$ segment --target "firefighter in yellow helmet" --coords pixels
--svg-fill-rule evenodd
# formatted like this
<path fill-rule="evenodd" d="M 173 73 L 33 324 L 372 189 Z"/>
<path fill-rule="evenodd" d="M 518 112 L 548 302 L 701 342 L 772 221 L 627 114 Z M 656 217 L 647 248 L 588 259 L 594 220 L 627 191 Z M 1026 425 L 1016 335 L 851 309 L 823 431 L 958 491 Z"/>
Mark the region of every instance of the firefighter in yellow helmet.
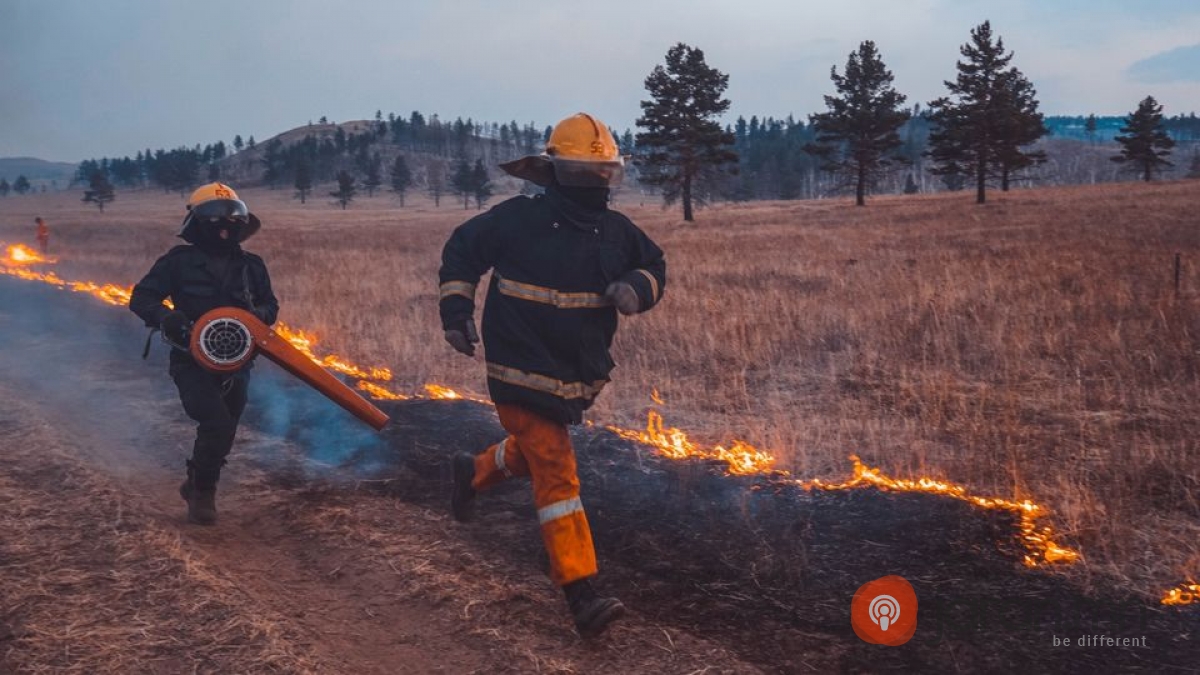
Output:
<path fill-rule="evenodd" d="M 146 276 L 134 287 L 129 306 L 149 327 L 161 330 L 164 340 L 172 345 L 169 372 L 177 387 L 184 410 L 198 425 L 191 459 L 187 460 L 187 476 L 180 488 L 180 495 L 187 503 L 189 522 L 205 525 L 215 524 L 217 516 L 215 501 L 216 487 L 246 403 L 250 364 L 233 373 L 215 374 L 201 367 L 187 350 L 189 327 L 206 312 L 219 307 L 236 307 L 247 310 L 268 325 L 274 323 L 279 309 L 263 259 L 242 249 L 241 244 L 259 230 L 261 224 L 229 185 L 212 182 L 195 190 L 187 202 L 187 211 L 179 236 L 187 244 L 176 246 L 157 260 Z M 163 304 L 168 297 L 172 301 L 173 309 Z"/>
<path fill-rule="evenodd" d="M 479 339 L 474 321 L 476 286 L 484 272 L 492 271 L 482 322 L 489 392 L 507 436 L 478 455 L 462 454 L 453 459 L 454 487 L 450 507 L 460 522 L 473 518 L 475 495 L 509 478 L 530 476 L 553 581 L 563 588 L 578 631 L 585 636 L 598 634 L 625 612 L 618 599 L 597 595 L 589 580 L 598 572 L 593 543 L 583 505 L 568 425 L 577 424 L 608 381 L 614 364 L 609 352 L 620 314 L 631 315 L 651 309 L 662 297 L 666 281 L 665 259 L 659 247 L 624 215 L 608 208 L 609 191 L 622 180 L 624 163 L 608 127 L 590 115 L 579 113 L 560 122 L 552 131 L 544 153 L 500 165 L 506 172 L 545 187 L 544 195 L 512 198 L 457 227 L 444 247 L 440 278 L 440 315 L 447 342 L 458 351 L 472 357 Z"/>

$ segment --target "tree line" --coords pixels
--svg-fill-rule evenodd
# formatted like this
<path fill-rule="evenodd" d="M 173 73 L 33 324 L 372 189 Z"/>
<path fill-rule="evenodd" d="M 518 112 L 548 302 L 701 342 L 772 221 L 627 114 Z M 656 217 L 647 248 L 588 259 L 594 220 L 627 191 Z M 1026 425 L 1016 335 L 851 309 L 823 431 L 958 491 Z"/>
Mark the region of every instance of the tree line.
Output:
<path fill-rule="evenodd" d="M 831 67 L 832 92 L 824 97 L 826 110 L 809 115 L 807 121 L 753 117 L 722 126 L 718 120 L 731 106 L 724 96 L 729 77 L 705 62 L 703 51 L 681 43 L 673 46 L 644 82 L 648 94 L 634 132 L 614 133 L 623 152 L 632 157 L 630 178 L 668 203 L 681 202 L 685 221 L 693 218 L 694 208 L 712 200 L 791 199 L 851 192 L 860 206 L 870 193 L 973 189 L 976 201 L 984 204 L 990 185 L 1006 191 L 1016 182 L 1045 181 L 1064 171 L 1063 146 L 1049 143 L 1045 136 L 1117 143 L 1113 175 L 1126 168 L 1148 181 L 1173 165 L 1168 158 L 1176 141 L 1200 140 L 1200 123 L 1195 114 L 1165 118 L 1160 104 L 1148 96 L 1124 119 L 1090 116 L 1047 118 L 1041 114 L 1034 85 L 1014 63 L 1014 55 L 986 21 L 970 31 L 969 41 L 961 46 L 954 79 L 945 82 L 947 94 L 925 104 L 908 104 L 873 41 L 862 41 L 841 70 Z M 403 116 L 377 111 L 374 120 L 340 126 L 325 119 L 260 145 L 235 137 L 231 154 L 223 142 L 191 148 L 139 152 L 135 158 L 88 160 L 80 164 L 78 179 L 88 181 L 98 171 L 120 186 L 147 185 L 183 192 L 204 177 L 294 187 L 298 200 L 306 201 L 317 183 L 337 182 L 334 201 L 344 208 L 361 187 L 369 196 L 386 186 L 403 203 L 406 193 L 419 186 L 438 204 L 449 193 L 480 209 L 494 191 L 486 167 L 541 150 L 552 129 L 532 123 L 481 123 L 459 117 L 451 122 L 415 111 Z M 1192 175 L 1200 169 L 1199 154 L 1192 159 Z"/>

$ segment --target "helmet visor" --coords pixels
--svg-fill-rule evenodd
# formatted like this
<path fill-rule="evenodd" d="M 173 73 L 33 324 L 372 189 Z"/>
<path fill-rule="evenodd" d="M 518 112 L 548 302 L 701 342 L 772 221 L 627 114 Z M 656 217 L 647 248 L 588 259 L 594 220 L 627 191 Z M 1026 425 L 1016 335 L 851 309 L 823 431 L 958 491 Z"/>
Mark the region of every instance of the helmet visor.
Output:
<path fill-rule="evenodd" d="M 249 223 L 249 212 L 245 203 L 239 200 L 223 199 L 202 202 L 191 208 L 192 217 L 203 223 L 216 223 L 222 221 L 241 224 Z"/>
<path fill-rule="evenodd" d="M 595 161 L 573 160 L 552 156 L 555 176 L 560 185 L 574 187 L 611 188 L 617 187 L 621 184 L 624 174 L 624 160 L 621 156 L 612 161 Z"/>

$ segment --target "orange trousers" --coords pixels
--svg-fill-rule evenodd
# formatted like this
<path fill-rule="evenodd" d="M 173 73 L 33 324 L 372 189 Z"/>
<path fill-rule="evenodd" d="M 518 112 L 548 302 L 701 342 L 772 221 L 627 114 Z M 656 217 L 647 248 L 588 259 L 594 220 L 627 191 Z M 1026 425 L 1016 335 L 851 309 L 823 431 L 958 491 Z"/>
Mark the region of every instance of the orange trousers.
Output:
<path fill-rule="evenodd" d="M 497 404 L 496 408 L 502 425 L 509 435 L 501 442 L 490 447 L 476 457 L 473 487 L 481 492 L 509 478 L 530 476 L 544 543 L 550 559 L 552 580 L 560 586 L 597 574 L 597 565 L 591 533 L 580 499 L 580 485 L 576 469 L 576 461 L 566 425 L 545 418 L 519 406 L 508 404 Z"/>

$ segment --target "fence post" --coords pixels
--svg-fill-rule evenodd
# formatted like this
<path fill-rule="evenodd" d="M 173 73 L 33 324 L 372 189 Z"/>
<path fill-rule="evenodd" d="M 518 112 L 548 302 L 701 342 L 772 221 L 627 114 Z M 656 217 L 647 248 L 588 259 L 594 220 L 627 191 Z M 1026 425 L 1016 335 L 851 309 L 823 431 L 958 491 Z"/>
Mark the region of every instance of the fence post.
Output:
<path fill-rule="evenodd" d="M 1178 297 L 1181 289 L 1181 255 L 1178 251 L 1174 257 L 1174 290 L 1176 297 Z"/>

